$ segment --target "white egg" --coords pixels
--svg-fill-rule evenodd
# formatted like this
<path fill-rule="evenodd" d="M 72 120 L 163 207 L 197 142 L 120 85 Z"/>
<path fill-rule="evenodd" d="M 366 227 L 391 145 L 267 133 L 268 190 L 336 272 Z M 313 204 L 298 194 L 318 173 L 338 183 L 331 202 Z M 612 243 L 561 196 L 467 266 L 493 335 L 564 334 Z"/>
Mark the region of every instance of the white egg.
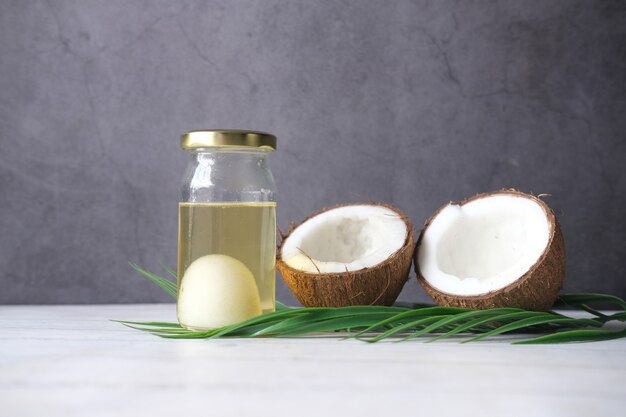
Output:
<path fill-rule="evenodd" d="M 257 286 L 252 272 L 240 261 L 227 255 L 213 254 L 201 257 L 192 262 L 186 270 L 180 283 L 177 305 L 177 314 L 180 324 L 184 327 L 196 330 L 207 330 L 237 323 L 262 313 Z"/>

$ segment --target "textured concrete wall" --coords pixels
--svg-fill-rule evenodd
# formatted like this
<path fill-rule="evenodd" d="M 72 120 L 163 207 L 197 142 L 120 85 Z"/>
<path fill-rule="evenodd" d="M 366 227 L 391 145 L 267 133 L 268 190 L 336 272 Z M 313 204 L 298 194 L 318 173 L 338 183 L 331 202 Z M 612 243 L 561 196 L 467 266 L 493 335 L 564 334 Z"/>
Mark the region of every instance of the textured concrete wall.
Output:
<path fill-rule="evenodd" d="M 418 227 L 442 203 L 506 186 L 553 196 L 548 199 L 563 224 L 568 250 L 568 290 L 610 291 L 625 297 L 626 221 L 626 13 L 624 2 L 598 1 L 246 1 L 3 1 L 0 7 L 0 303 L 141 302 L 168 299 L 128 268 L 127 260 L 158 270 L 159 261 L 175 266 L 178 186 L 187 158 L 178 145 L 179 133 L 193 128 L 214 127 L 259 129 L 277 133 L 280 148 L 271 161 L 280 191 L 279 222 L 283 227 L 322 207 L 344 201 L 379 200 L 404 208 Z M 405 300 L 425 300 L 413 277 L 401 297 Z M 279 299 L 294 301 L 281 282 Z"/>

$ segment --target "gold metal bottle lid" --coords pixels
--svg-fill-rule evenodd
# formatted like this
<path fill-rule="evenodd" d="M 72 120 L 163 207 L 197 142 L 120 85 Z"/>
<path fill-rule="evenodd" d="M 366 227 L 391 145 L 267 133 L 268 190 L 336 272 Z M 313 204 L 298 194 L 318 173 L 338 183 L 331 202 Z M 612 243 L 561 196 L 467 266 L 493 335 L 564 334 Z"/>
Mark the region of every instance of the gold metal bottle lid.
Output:
<path fill-rule="evenodd" d="M 276 137 L 271 134 L 259 131 L 237 130 L 196 130 L 187 132 L 181 135 L 181 147 L 184 149 L 190 149 L 212 147 L 251 147 L 272 150 L 276 150 Z"/>

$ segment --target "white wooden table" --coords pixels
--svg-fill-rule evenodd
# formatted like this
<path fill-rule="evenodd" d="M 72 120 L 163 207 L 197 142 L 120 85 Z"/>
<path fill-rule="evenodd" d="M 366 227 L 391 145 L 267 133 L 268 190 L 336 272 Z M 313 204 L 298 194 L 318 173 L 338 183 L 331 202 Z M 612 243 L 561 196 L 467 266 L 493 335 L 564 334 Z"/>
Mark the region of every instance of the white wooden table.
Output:
<path fill-rule="evenodd" d="M 461 345 L 456 342 L 424 343 L 419 340 L 407 343 L 386 342 L 377 344 L 322 338 L 236 340 L 166 340 L 126 328 L 107 319 L 152 320 L 174 320 L 174 308 L 172 304 L 144 305 L 68 306 L 0 306 L 0 417 L 38 416 L 189 416 L 193 412 L 209 416 L 303 416 L 348 415 L 371 416 L 420 415 L 481 416 L 623 416 L 626 405 L 626 340 L 570 345 L 517 346 L 501 341 Z"/>

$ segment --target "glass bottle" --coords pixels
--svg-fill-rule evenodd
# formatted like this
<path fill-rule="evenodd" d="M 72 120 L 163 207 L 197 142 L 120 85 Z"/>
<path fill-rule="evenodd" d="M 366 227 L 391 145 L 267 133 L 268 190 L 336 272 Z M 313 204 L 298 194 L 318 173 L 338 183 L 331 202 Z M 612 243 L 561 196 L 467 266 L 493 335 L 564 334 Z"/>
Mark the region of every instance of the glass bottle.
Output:
<path fill-rule="evenodd" d="M 268 133 L 236 130 L 204 130 L 187 132 L 181 136 L 181 147 L 188 151 L 190 159 L 184 176 L 179 206 L 178 283 L 177 315 L 181 326 L 194 330 L 207 330 L 247 319 L 255 315 L 275 311 L 276 203 L 276 188 L 267 158 L 276 148 L 276 137 Z"/>

